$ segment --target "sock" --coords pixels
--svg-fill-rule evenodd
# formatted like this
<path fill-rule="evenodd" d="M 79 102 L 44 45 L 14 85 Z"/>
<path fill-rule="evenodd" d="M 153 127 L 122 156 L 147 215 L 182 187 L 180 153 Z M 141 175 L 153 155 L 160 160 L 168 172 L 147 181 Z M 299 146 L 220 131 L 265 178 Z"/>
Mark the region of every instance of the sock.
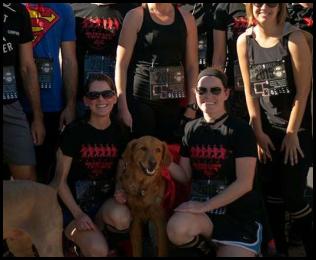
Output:
<path fill-rule="evenodd" d="M 187 243 L 181 245 L 175 246 L 178 250 L 179 251 L 177 256 L 203 256 L 210 255 L 210 253 L 214 253 L 215 251 L 213 250 L 211 242 L 203 236 L 202 235 L 198 235 L 193 238 L 193 240 Z"/>
<path fill-rule="evenodd" d="M 314 253 L 313 246 L 313 220 L 312 211 L 311 207 L 307 204 L 302 210 L 290 213 L 291 218 L 293 221 L 293 226 L 300 234 L 302 238 L 303 243 L 307 258 L 308 257 L 312 257 Z"/>
<path fill-rule="evenodd" d="M 273 235 L 278 253 L 284 254 L 284 255 L 288 256 L 288 248 L 285 235 L 285 208 L 284 201 L 280 198 L 276 198 L 268 196 L 267 201 L 266 207 L 269 218 L 269 222 Z"/>
<path fill-rule="evenodd" d="M 108 243 L 110 248 L 114 248 L 121 252 L 122 253 L 129 255 L 133 255 L 131 253 L 132 251 L 129 239 L 129 229 L 119 230 L 112 226 L 108 224 L 104 225 L 106 226 L 105 231 Z"/>

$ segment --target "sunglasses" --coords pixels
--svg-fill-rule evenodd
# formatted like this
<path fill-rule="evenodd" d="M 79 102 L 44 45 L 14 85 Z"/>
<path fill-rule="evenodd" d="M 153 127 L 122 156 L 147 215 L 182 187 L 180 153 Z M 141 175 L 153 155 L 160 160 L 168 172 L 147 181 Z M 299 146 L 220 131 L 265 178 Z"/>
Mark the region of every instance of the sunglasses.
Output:
<path fill-rule="evenodd" d="M 115 92 L 111 90 L 105 90 L 100 92 L 96 91 L 93 91 L 87 92 L 85 96 L 89 99 L 91 100 L 95 100 L 99 98 L 102 94 L 102 97 L 105 99 L 110 98 L 114 96 L 115 96 Z"/>
<path fill-rule="evenodd" d="M 280 3 L 253 3 L 253 5 L 259 8 L 260 8 L 265 4 L 269 7 L 272 8 L 274 8 L 278 6 L 279 4 Z"/>
<path fill-rule="evenodd" d="M 209 88 L 209 92 L 214 95 L 218 95 L 222 92 L 222 88 L 218 87 L 211 87 L 213 88 Z M 196 91 L 199 95 L 204 95 L 206 94 L 208 89 L 207 87 L 204 87 L 200 86 L 202 87 L 198 87 L 197 86 Z"/>

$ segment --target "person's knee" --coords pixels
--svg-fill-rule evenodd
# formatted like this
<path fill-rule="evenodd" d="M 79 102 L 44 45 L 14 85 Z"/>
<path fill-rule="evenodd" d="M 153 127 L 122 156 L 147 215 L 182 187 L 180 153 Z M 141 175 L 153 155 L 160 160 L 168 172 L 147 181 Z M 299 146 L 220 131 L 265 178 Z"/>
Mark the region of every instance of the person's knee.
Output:
<path fill-rule="evenodd" d="M 81 250 L 83 254 L 87 257 L 104 257 L 108 255 L 108 247 L 107 245 L 103 243 L 93 241 L 95 242 L 91 243 L 90 243 L 86 245 L 81 247 Z"/>
<path fill-rule="evenodd" d="M 180 245 L 187 242 L 187 239 L 189 235 L 188 232 L 188 225 L 185 225 L 183 222 L 176 218 L 171 218 L 169 222 L 167 224 L 167 234 L 169 239 L 172 243 L 176 245 Z"/>
<path fill-rule="evenodd" d="M 124 230 L 129 228 L 131 221 L 131 216 L 130 211 L 126 208 L 114 208 L 108 215 L 104 214 L 103 215 L 103 221 L 108 224 L 114 227 L 119 230 Z"/>
<path fill-rule="evenodd" d="M 18 165 L 10 164 L 9 167 L 10 172 L 13 178 L 17 180 L 27 180 L 36 181 L 36 173 L 35 166 L 31 165 Z"/>
<path fill-rule="evenodd" d="M 122 217 L 118 219 L 117 218 L 113 221 L 113 225 L 116 229 L 120 230 L 124 230 L 129 228 L 131 222 L 131 218 L 129 216 L 125 216 L 123 217 Z"/>

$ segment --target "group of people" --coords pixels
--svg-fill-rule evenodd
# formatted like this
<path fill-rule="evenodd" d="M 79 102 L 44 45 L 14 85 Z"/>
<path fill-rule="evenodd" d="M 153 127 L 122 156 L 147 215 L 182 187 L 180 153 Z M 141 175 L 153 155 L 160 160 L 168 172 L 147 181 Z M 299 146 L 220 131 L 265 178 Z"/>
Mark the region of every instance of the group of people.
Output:
<path fill-rule="evenodd" d="M 168 219 L 167 232 L 170 242 L 179 250 L 197 250 L 206 255 L 213 246 L 217 256 L 257 256 L 267 249 L 270 241 L 275 241 L 275 254 L 288 256 L 285 232 L 285 212 L 288 212 L 302 239 L 307 256 L 313 256 L 313 234 L 312 209 L 304 197 L 307 174 L 312 161 L 311 91 L 312 83 L 312 36 L 305 27 L 311 27 L 312 7 L 301 4 L 269 3 L 251 3 L 187 4 L 182 6 L 169 3 L 120 4 L 94 3 L 56 4 L 52 3 L 27 4 L 3 3 L 3 142 L 4 160 L 13 179 L 26 179 L 46 183 L 59 181 L 58 191 L 64 214 L 64 229 L 66 237 L 77 245 L 84 256 L 108 256 L 112 241 L 128 237 L 128 229 L 133 218 L 126 204 L 126 197 L 115 177 L 125 168 L 121 155 L 130 139 L 146 135 L 152 135 L 168 143 L 180 145 L 180 160 L 167 166 L 172 180 L 191 185 L 190 199 L 176 207 L 172 216 Z M 308 16 L 298 18 L 298 10 Z"/>

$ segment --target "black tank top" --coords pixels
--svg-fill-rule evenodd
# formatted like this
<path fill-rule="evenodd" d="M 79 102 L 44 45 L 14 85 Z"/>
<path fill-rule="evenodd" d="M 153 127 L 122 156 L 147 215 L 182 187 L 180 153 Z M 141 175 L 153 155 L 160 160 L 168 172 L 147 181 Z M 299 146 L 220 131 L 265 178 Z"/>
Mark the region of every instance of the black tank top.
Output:
<path fill-rule="evenodd" d="M 288 40 L 290 33 L 297 29 L 286 23 L 283 36 L 280 42 L 271 48 L 262 48 L 253 37 L 252 33 L 247 34 L 247 43 L 251 86 L 253 95 L 259 98 L 261 110 L 262 127 L 266 130 L 271 128 L 285 131 L 288 125 L 296 90 L 293 74 L 290 53 L 288 49 Z M 311 112 L 310 103 L 308 99 L 300 130 L 307 129 L 311 129 Z M 249 32 L 254 28 L 249 28 Z"/>
<path fill-rule="evenodd" d="M 150 95 L 149 88 L 149 67 L 154 66 L 179 66 L 184 63 L 186 44 L 186 38 L 187 32 L 185 22 L 179 10 L 175 7 L 175 15 L 174 22 L 169 25 L 160 25 L 153 21 L 146 6 L 144 9 L 143 23 L 138 35 L 134 50 L 133 62 L 135 67 L 133 95 L 139 98 L 148 100 Z M 174 100 L 160 100 L 154 102 L 174 102 Z"/>

